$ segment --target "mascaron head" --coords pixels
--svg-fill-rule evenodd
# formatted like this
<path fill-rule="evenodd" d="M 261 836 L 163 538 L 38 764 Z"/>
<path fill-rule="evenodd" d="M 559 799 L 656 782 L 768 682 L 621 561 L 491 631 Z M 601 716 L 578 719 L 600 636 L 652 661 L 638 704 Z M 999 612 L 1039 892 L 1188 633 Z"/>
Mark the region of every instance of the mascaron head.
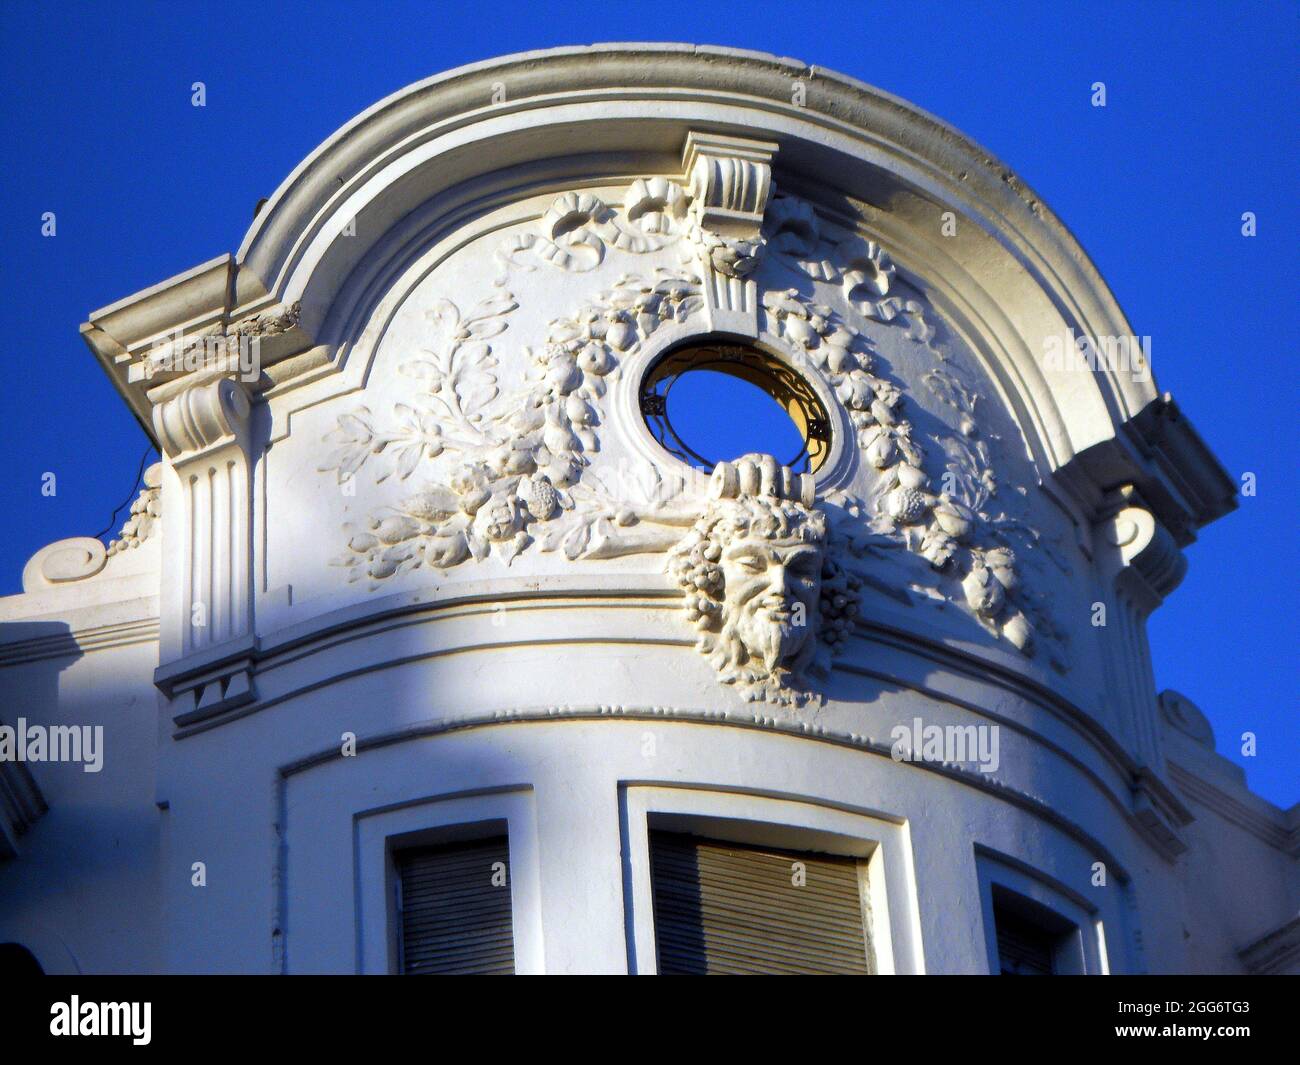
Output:
<path fill-rule="evenodd" d="M 699 649 L 708 655 L 725 682 L 736 683 L 746 697 L 798 701 L 784 683 L 789 675 L 799 673 L 815 652 L 826 528 L 824 516 L 814 508 L 814 486 L 811 476 L 795 474 L 768 455 L 748 455 L 732 463 L 720 463 L 711 478 L 709 503 L 691 531 L 670 555 L 670 569 L 685 592 L 688 616 L 700 631 Z"/>

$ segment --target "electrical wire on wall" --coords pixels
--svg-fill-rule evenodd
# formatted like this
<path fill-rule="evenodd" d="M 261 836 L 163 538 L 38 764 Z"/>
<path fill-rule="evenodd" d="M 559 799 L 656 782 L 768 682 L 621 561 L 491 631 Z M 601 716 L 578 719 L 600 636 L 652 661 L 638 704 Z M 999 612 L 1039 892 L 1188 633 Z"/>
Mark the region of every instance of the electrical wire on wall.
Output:
<path fill-rule="evenodd" d="M 116 530 L 118 514 L 132 503 L 140 489 L 143 475 L 151 457 L 156 454 L 156 450 L 152 442 L 146 449 L 141 459 L 136 477 L 133 481 L 131 490 L 121 504 L 113 511 L 107 524 L 104 529 L 94 535 L 96 539 L 102 539 Z"/>

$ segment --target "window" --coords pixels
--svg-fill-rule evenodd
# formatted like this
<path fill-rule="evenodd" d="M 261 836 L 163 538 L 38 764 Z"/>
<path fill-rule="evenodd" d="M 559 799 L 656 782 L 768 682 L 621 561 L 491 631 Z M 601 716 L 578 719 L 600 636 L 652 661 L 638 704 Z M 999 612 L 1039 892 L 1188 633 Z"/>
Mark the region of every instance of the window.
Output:
<path fill-rule="evenodd" d="M 394 856 L 397 873 L 397 906 L 399 934 L 399 971 L 405 974 L 510 974 L 514 972 L 513 932 L 507 836 L 501 836 L 398 851 Z"/>
<path fill-rule="evenodd" d="M 998 852 L 978 843 L 975 847 L 988 973 L 1008 975 L 1066 975 L 1103 974 L 1111 971 L 1102 916 L 1093 898 L 1087 897 L 1089 865 L 1079 862 L 1067 869 L 1075 883 L 1069 883 L 1051 874 L 1056 871 L 1036 868 L 1011 855 Z"/>
<path fill-rule="evenodd" d="M 993 908 L 997 947 L 998 971 L 1001 975 L 1054 975 L 1078 970 L 1066 955 L 1070 948 L 1071 934 L 1077 932 L 1076 927 L 1064 918 L 1031 900 L 995 885 L 993 889 Z"/>
<path fill-rule="evenodd" d="M 852 858 L 723 842 L 679 833 L 653 830 L 649 833 L 657 968 L 661 974 L 800 974 L 869 973 L 868 946 L 859 860 Z"/>
<path fill-rule="evenodd" d="M 821 399 L 808 381 L 785 362 L 757 350 L 733 343 L 689 345 L 666 354 L 651 366 L 640 386 L 640 407 L 648 428 L 661 446 L 690 465 L 709 468 L 749 453 L 769 453 L 796 472 L 816 472 L 830 453 L 830 421 Z"/>

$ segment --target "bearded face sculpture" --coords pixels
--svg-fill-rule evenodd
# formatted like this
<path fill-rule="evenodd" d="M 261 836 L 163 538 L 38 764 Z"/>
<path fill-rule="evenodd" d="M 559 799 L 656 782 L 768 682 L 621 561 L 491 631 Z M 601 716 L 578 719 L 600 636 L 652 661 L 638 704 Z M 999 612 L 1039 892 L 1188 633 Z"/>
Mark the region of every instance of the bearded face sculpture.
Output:
<path fill-rule="evenodd" d="M 735 685 L 745 698 L 797 704 L 808 697 L 799 685 L 803 672 L 817 652 L 817 633 L 826 530 L 823 514 L 813 508 L 813 480 L 779 466 L 771 456 L 755 455 L 717 466 L 711 482 L 710 501 L 686 538 L 670 554 L 669 567 L 686 594 L 686 612 L 700 633 L 697 645 L 718 670 L 721 680 Z"/>
<path fill-rule="evenodd" d="M 781 662 L 795 656 L 806 643 L 818 601 L 822 560 L 819 546 L 796 539 L 769 540 L 761 536 L 748 536 L 723 549 L 721 562 L 725 592 L 723 612 L 751 657 L 761 660 L 768 670 L 776 670 Z"/>

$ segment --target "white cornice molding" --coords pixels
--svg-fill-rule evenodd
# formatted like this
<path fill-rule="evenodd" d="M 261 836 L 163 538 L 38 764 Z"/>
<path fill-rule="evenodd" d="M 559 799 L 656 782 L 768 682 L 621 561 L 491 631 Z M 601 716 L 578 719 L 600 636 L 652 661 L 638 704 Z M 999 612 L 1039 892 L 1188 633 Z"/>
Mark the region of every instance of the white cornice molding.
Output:
<path fill-rule="evenodd" d="M 1235 798 L 1203 777 L 1170 758 L 1167 762 L 1169 778 L 1173 786 L 1190 800 L 1213 812 L 1226 821 L 1242 829 L 1269 846 L 1293 857 L 1300 857 L 1300 832 L 1286 823 L 1287 814 L 1275 807 L 1276 815 L 1270 816 Z M 1245 792 L 1249 802 L 1262 804 L 1267 802 L 1249 792 Z"/>
<path fill-rule="evenodd" d="M 512 608 L 537 609 L 539 598 L 551 609 L 579 608 L 585 612 L 631 604 L 642 610 L 676 610 L 680 592 L 660 576 L 633 578 L 623 575 L 573 579 L 501 578 L 473 583 L 448 596 L 446 589 L 400 593 L 314 617 L 255 639 L 245 638 L 158 668 L 154 680 L 170 700 L 176 739 L 230 723 L 249 714 L 269 710 L 319 686 L 310 669 L 291 690 L 260 691 L 258 677 L 321 655 L 321 662 L 336 663 L 343 644 L 383 637 L 398 629 L 454 621 L 470 613 Z M 996 713 L 990 719 L 1023 731 L 1080 772 L 1169 861 L 1186 849 L 1179 830 L 1191 817 L 1166 784 L 1154 774 L 1137 766 L 1102 726 L 1061 695 L 1008 669 L 1000 669 L 983 653 L 963 650 L 909 633 L 864 623 L 856 635 L 938 666 L 932 674 L 940 678 L 959 676 L 989 690 L 979 698 L 920 680 L 899 668 L 879 672 L 879 656 L 868 656 L 869 668 L 851 657 L 837 664 L 846 673 L 877 677 L 893 686 L 912 688 L 936 700 L 988 717 L 985 707 L 999 705 L 1008 696 L 1022 700 L 1061 722 L 1102 758 L 1094 767 L 1034 726 Z M 409 661 L 413 653 L 409 642 L 379 640 L 380 656 L 349 672 L 351 676 L 391 667 L 390 653 Z M 473 652 L 489 645 L 459 644 L 440 638 L 418 656 Z M 746 707 L 722 716 L 732 721 L 771 717 L 763 710 Z M 549 636 L 520 639 L 521 645 L 541 646 L 551 641 Z M 688 638 L 672 638 L 661 642 L 687 647 Z M 581 642 L 565 636 L 566 647 Z"/>
<path fill-rule="evenodd" d="M 1300 970 L 1300 916 L 1296 916 L 1239 951 L 1239 956 L 1249 971 L 1255 974 L 1294 974 Z"/>
<path fill-rule="evenodd" d="M 597 705 L 517 706 L 474 711 L 449 718 L 417 723 L 399 731 L 358 737 L 357 753 L 410 740 L 446 735 L 466 730 L 542 722 L 577 721 L 669 721 L 761 731 L 772 735 L 837 746 L 887 759 L 905 769 L 939 775 L 1028 811 L 1077 842 L 1104 864 L 1121 883 L 1131 880 L 1131 873 L 1121 858 L 1079 822 L 1066 816 L 1044 798 L 955 763 L 918 760 L 902 764 L 893 759 L 891 741 L 881 738 L 783 721 L 758 713 L 734 712 L 689 706 Z M 286 778 L 342 757 L 336 744 L 278 767 L 279 776 Z M 1124 819 L 1139 832 L 1144 826 L 1127 812 Z"/>
<path fill-rule="evenodd" d="M 77 657 L 89 652 L 154 642 L 159 639 L 159 624 L 156 616 L 81 628 L 68 631 L 0 644 L 0 669 L 53 658 Z"/>

